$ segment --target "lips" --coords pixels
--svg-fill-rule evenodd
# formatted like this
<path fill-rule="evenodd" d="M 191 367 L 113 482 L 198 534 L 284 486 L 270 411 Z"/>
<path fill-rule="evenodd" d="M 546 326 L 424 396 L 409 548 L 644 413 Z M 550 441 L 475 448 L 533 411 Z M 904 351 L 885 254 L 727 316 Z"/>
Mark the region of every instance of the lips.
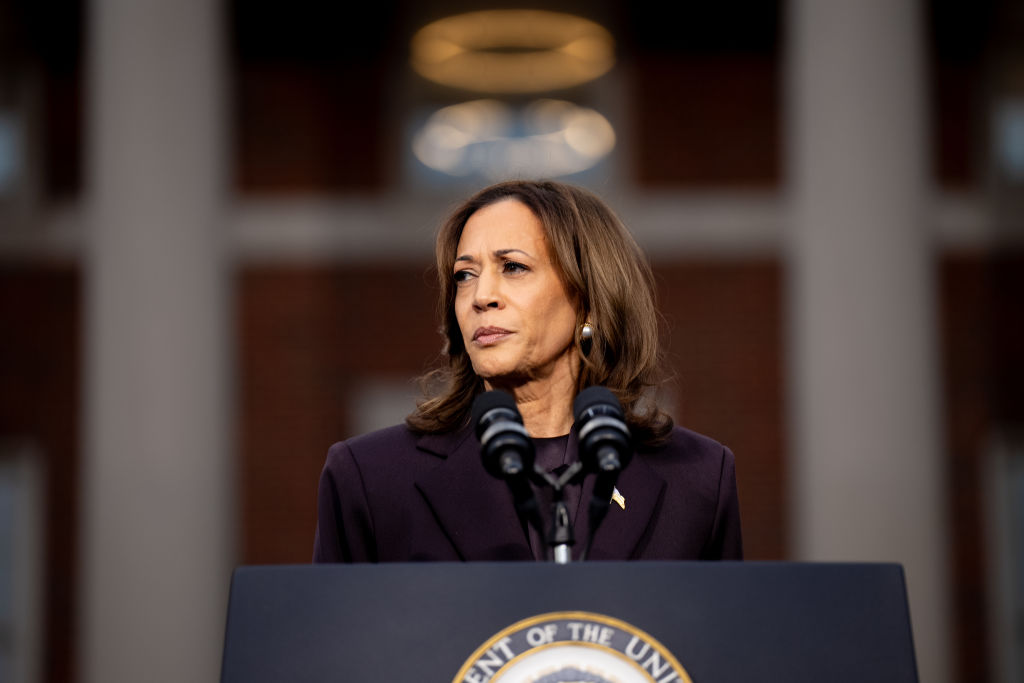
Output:
<path fill-rule="evenodd" d="M 472 340 L 477 343 L 483 345 L 487 345 L 495 343 L 511 333 L 509 330 L 498 327 L 483 327 L 475 329 Z"/>

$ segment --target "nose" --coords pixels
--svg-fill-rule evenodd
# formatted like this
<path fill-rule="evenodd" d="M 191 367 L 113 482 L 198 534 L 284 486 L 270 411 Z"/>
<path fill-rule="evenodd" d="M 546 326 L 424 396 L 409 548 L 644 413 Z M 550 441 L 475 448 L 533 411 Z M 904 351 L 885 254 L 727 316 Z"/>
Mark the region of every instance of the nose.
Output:
<path fill-rule="evenodd" d="M 473 305 L 475 310 L 481 312 L 489 308 L 501 308 L 503 300 L 501 293 L 501 287 L 500 278 L 489 272 L 486 271 L 477 277 Z"/>

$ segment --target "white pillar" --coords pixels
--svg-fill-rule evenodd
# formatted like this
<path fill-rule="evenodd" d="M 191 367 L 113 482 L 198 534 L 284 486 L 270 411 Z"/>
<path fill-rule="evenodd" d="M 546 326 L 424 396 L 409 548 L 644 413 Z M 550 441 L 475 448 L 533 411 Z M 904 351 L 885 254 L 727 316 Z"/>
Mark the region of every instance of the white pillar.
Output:
<path fill-rule="evenodd" d="M 927 187 L 923 26 L 920 3 L 915 0 L 795 1 L 788 3 L 787 153 L 791 216 L 788 249 L 792 470 L 792 547 L 795 560 L 899 561 L 906 570 L 921 681 L 949 682 L 946 511 L 943 493 L 944 460 L 939 430 L 940 390 L 937 353 L 935 255 L 924 218 Z"/>
<path fill-rule="evenodd" d="M 218 680 L 227 591 L 234 558 L 229 395 L 229 284 L 222 213 L 225 196 L 224 74 L 223 3 L 213 0 L 94 0 L 90 3 L 86 182 L 90 215 L 85 260 L 85 352 L 81 618 L 78 631 L 81 678 L 85 683 L 214 681 Z"/>

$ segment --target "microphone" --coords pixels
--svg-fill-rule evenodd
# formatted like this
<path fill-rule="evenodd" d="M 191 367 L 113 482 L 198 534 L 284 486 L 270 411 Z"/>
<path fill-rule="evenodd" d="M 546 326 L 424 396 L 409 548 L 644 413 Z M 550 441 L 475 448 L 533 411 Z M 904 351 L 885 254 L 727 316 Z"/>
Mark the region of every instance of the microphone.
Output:
<path fill-rule="evenodd" d="M 593 385 L 583 390 L 574 401 L 574 414 L 578 430 L 580 460 L 586 470 L 597 474 L 589 509 L 589 527 L 587 541 L 580 559 L 585 559 L 598 528 L 608 511 L 615 485 L 620 472 L 628 465 L 633 455 L 629 430 L 625 422 L 624 412 L 619 401 L 609 389 Z"/>
<path fill-rule="evenodd" d="M 511 479 L 529 475 L 533 470 L 535 451 L 533 442 L 525 428 L 513 397 L 506 392 L 495 390 L 478 395 L 474 401 L 471 412 L 476 435 L 481 444 L 481 454 L 485 469 L 493 476 L 503 479 Z"/>
<path fill-rule="evenodd" d="M 613 393 L 604 387 L 594 386 L 584 389 L 574 400 L 574 416 L 578 426 L 580 458 L 587 470 L 598 474 L 615 475 L 627 466 L 632 457 L 633 450 L 630 444 L 630 434 L 624 418 L 624 413 L 620 403 Z"/>

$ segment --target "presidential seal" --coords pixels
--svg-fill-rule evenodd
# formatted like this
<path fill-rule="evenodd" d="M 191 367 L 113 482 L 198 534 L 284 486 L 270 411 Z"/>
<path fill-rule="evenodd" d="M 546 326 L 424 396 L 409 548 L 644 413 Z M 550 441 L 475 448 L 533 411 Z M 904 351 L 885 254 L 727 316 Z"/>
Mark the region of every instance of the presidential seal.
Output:
<path fill-rule="evenodd" d="M 504 629 L 479 647 L 467 660 L 454 678 L 452 683 L 479 683 L 500 681 L 504 683 L 693 683 L 685 669 L 663 645 L 646 633 L 621 620 L 590 612 L 555 612 L 527 618 Z"/>

